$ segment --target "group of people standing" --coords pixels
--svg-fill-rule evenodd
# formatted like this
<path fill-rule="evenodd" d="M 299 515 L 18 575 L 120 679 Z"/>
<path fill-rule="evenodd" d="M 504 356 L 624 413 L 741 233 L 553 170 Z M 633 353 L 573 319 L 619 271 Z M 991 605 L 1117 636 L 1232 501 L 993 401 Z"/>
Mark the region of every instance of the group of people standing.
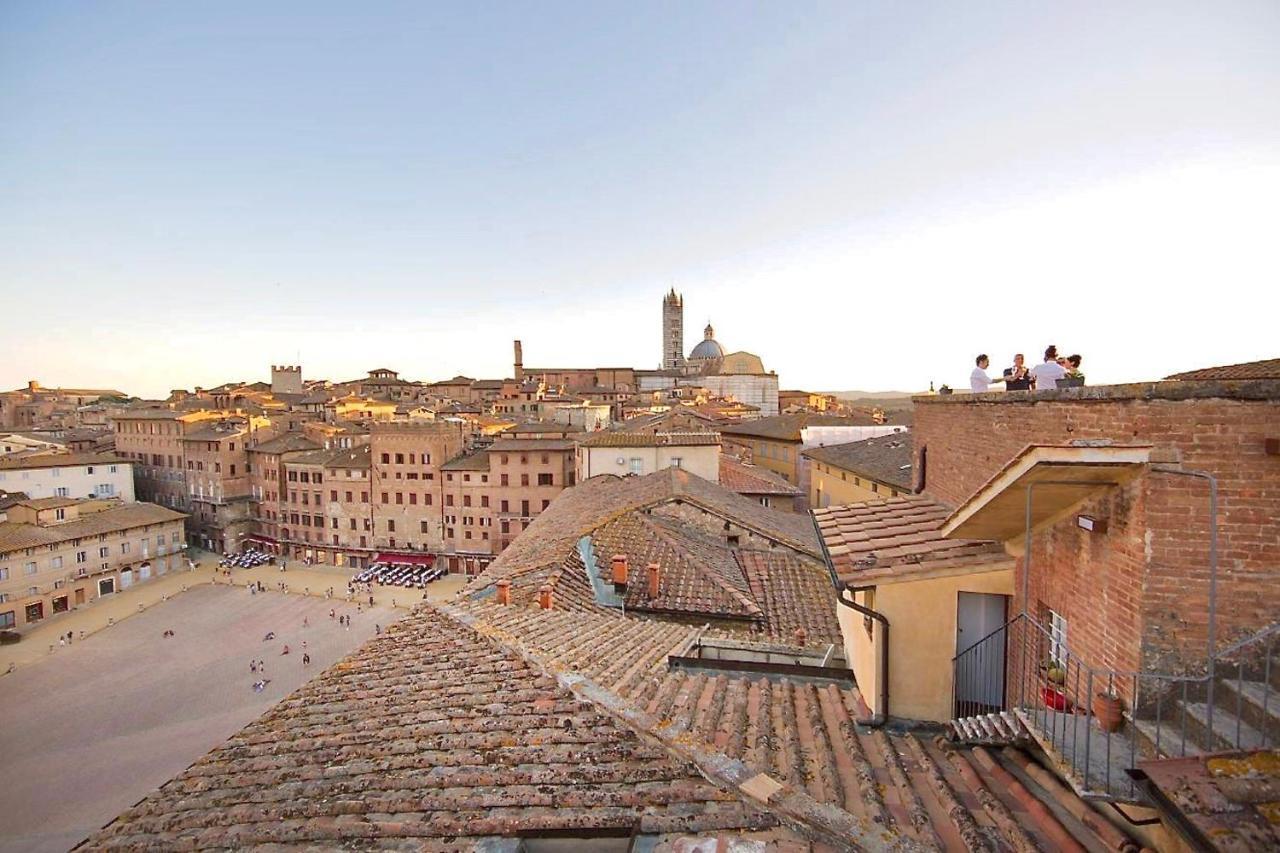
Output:
<path fill-rule="evenodd" d="M 1043 362 L 1031 368 L 1026 368 L 1024 354 L 1015 354 L 1013 366 L 1005 369 L 1001 377 L 993 379 L 986 373 L 991 360 L 986 354 L 979 354 L 975 360 L 976 367 L 971 374 L 970 384 L 972 393 L 986 393 L 992 384 L 1004 383 L 1007 390 L 1050 390 L 1058 388 L 1058 379 L 1077 379 L 1082 381 L 1084 377 L 1080 370 L 1082 355 L 1076 354 L 1065 357 L 1059 356 L 1055 345 L 1051 345 L 1045 350 Z"/>

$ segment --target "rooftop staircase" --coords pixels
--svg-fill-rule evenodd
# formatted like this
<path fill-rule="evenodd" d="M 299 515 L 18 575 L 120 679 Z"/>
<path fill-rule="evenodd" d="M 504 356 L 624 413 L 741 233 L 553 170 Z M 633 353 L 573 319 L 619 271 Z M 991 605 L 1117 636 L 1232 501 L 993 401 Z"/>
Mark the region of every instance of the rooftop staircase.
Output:
<path fill-rule="evenodd" d="M 1088 666 L 1066 649 L 1055 645 L 1048 629 L 1023 612 L 954 658 L 956 690 L 948 736 L 957 743 L 993 745 L 1037 744 L 1057 773 L 1082 797 L 1138 803 L 1142 796 L 1126 771 L 1146 759 L 1188 756 L 1225 750 L 1269 748 L 1280 745 L 1280 621 L 1218 652 L 1206 665 L 1204 674 L 1184 675 L 1121 672 Z M 1108 732 L 1099 722 L 1094 697 L 1101 692 L 1120 697 L 1123 713 L 1117 727 Z M 1049 649 L 1059 648 L 1058 659 L 1049 661 Z"/>

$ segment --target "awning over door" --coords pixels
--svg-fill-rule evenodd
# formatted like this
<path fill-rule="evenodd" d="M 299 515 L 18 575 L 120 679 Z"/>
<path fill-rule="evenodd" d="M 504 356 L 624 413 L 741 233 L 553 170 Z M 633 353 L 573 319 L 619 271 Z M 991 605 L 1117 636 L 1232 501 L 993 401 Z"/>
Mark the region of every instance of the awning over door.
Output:
<path fill-rule="evenodd" d="M 1103 491 L 1125 483 L 1136 477 L 1149 460 L 1151 446 L 1033 445 L 1015 458 L 951 514 L 942 527 L 943 536 L 954 539 L 1007 541 L 1024 536 L 1026 528 L 1028 488 L 1034 484 L 1030 518 L 1033 529 L 1055 522 L 1074 506 Z"/>

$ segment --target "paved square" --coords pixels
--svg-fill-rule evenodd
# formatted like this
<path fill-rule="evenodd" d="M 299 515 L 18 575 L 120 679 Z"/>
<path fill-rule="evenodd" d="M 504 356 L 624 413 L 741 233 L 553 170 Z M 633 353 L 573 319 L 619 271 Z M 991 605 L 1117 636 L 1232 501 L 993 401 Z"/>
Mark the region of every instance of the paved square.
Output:
<path fill-rule="evenodd" d="M 5 777 L 0 789 L 0 848 L 6 851 L 65 851 L 186 767 L 298 687 L 375 634 L 375 623 L 386 624 L 405 613 L 381 606 L 357 612 L 355 603 L 271 592 L 251 596 L 245 587 L 198 586 L 71 646 L 50 659 L 0 678 L 0 761 Z M 350 631 L 329 618 L 330 608 L 353 617 Z M 249 672 L 251 658 L 265 661 L 265 677 Z M 262 693 L 253 692 L 252 683 L 261 676 L 271 680 Z M 302 664 L 303 640 L 312 665 Z M 161 636 L 167 628 L 176 632 L 172 639 Z M 276 639 L 263 642 L 270 630 Z M 287 642 L 291 654 L 280 654 Z"/>

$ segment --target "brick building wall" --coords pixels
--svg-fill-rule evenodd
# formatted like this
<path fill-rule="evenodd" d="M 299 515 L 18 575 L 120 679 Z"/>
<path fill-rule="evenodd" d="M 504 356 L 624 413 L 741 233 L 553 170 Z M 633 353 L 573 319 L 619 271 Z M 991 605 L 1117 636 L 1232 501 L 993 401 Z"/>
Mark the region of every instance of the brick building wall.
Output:
<path fill-rule="evenodd" d="M 461 424 L 428 421 L 415 423 L 376 423 L 371 426 L 371 498 L 373 502 L 373 542 L 375 548 L 424 550 L 438 552 L 443 548 L 441 500 L 439 467 L 463 451 L 464 435 Z"/>
<path fill-rule="evenodd" d="M 1225 384 L 1183 382 L 1107 387 L 1047 393 L 916 398 L 914 433 L 916 479 L 926 495 L 954 506 L 967 498 L 1028 445 L 1107 439 L 1119 444 L 1147 444 L 1180 455 L 1182 469 L 1206 471 L 1219 479 L 1218 646 L 1273 622 L 1280 608 L 1280 457 L 1266 455 L 1264 440 L 1280 434 L 1280 381 Z M 1050 607 L 1068 620 L 1068 646 L 1090 664 L 1123 670 L 1192 671 L 1204 663 L 1207 638 L 1209 559 L 1208 487 L 1203 482 L 1148 469 L 1134 481 L 1099 495 L 1033 538 L 1029 610 L 1041 618 Z M 1075 527 L 1076 514 L 1106 518 L 1110 529 L 1100 536 Z M 1027 557 L 1018 559 L 1015 588 L 1020 591 Z"/>

